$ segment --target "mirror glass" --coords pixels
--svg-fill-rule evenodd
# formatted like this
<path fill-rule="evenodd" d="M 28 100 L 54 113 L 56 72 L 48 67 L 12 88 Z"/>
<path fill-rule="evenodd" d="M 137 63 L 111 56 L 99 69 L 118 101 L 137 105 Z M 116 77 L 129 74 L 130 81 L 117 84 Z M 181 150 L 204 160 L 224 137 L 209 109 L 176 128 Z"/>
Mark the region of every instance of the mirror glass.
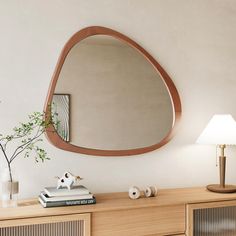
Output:
<path fill-rule="evenodd" d="M 133 47 L 123 41 L 108 35 L 95 35 L 86 38 L 74 45 L 66 57 L 59 74 L 53 97 L 52 109 L 58 113 L 59 126 L 55 127 L 57 132 L 64 141 L 80 147 L 104 150 L 125 150 L 141 148 L 151 146 L 160 142 L 169 134 L 173 126 L 175 117 L 172 101 L 169 91 L 161 75 L 157 70 L 146 58 L 146 57 Z"/>

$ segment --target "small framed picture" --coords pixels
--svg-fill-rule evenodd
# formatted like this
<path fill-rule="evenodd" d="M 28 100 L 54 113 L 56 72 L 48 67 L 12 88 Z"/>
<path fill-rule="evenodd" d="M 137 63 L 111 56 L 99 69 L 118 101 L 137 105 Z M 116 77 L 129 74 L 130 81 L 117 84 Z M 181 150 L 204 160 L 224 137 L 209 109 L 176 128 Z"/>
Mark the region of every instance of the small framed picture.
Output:
<path fill-rule="evenodd" d="M 53 119 L 56 124 L 56 126 L 55 128 L 58 134 L 64 141 L 69 142 L 70 142 L 70 103 L 71 97 L 70 99 L 70 94 L 55 94 L 53 95 L 52 104 L 52 108 L 51 108 L 53 113 L 56 114 Z"/>

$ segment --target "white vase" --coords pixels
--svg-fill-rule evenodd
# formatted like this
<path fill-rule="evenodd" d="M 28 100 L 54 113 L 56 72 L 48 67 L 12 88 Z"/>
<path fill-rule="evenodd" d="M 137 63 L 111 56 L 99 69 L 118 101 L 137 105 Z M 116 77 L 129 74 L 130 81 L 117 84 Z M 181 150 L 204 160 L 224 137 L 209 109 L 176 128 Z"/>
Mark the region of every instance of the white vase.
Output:
<path fill-rule="evenodd" d="M 6 168 L 2 171 L 1 178 L 2 197 L 2 207 L 17 207 L 17 203 L 19 190 L 19 183 L 16 179 L 15 173 L 13 172 L 10 173 L 8 168 Z"/>

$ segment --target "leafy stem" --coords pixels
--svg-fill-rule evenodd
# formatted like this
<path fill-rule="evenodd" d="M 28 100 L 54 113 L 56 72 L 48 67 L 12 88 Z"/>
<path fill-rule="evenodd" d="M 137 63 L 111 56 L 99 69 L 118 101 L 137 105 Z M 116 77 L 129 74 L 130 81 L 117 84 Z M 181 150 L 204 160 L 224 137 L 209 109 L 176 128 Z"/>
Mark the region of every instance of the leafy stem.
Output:
<path fill-rule="evenodd" d="M 49 108 L 49 113 L 47 114 L 44 112 L 34 112 L 28 116 L 28 122 L 20 123 L 19 126 L 13 128 L 13 134 L 9 134 L 4 136 L 0 133 L 0 150 L 3 154 L 6 161 L 9 172 L 9 181 L 12 182 L 13 180 L 12 174 L 12 170 L 11 166 L 13 161 L 19 156 L 24 153 L 24 157 L 29 157 L 34 151 L 35 157 L 35 161 L 41 160 L 43 162 L 50 159 L 47 155 L 46 151 L 38 146 L 38 143 L 43 140 L 39 138 L 45 133 L 46 129 L 52 125 L 56 126 L 57 124 L 55 117 L 58 114 L 50 112 L 52 111 Z M 15 144 L 15 149 L 11 155 L 7 150 L 7 145 L 10 143 Z M 10 194 L 11 198 L 13 196 Z"/>
<path fill-rule="evenodd" d="M 10 163 L 21 153 L 27 149 L 30 145 L 34 145 L 39 141 L 38 139 L 35 143 L 34 141 L 41 136 L 44 132 L 39 133 L 38 135 L 31 139 L 29 141 L 24 144 L 23 144 L 16 149 L 14 153 L 10 159 Z"/>
<path fill-rule="evenodd" d="M 6 153 L 4 148 L 3 147 L 3 146 L 0 142 L 0 146 L 4 156 L 8 164 L 11 162 L 9 161 Z"/>

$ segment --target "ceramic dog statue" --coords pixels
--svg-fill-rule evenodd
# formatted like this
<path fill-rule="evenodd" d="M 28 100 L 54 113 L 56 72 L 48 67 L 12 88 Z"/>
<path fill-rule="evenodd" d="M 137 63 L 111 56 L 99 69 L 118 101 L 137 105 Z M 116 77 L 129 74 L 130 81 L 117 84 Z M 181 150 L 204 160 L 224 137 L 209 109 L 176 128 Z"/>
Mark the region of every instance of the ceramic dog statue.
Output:
<path fill-rule="evenodd" d="M 81 180 L 83 179 L 79 176 L 76 176 L 67 171 L 68 172 L 65 172 L 61 178 L 59 177 L 57 177 L 58 179 L 57 185 L 57 189 L 65 187 L 68 188 L 69 191 L 77 181 Z"/>

